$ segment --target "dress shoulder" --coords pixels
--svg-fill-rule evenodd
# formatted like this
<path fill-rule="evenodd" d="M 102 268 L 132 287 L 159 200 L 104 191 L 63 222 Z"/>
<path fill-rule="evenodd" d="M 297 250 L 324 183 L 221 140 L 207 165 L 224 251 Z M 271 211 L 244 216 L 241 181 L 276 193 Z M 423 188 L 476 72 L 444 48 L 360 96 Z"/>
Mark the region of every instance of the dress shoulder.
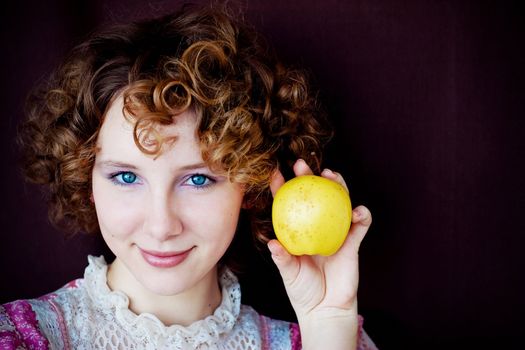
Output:
<path fill-rule="evenodd" d="M 260 337 L 262 350 L 297 350 L 302 349 L 301 336 L 298 323 L 284 321 L 275 319 L 259 314 L 252 308 L 242 304 L 241 319 L 241 323 L 245 323 L 244 328 L 246 328 L 246 324 L 255 324 L 257 328 Z M 364 318 L 359 315 L 358 318 L 359 324 L 357 338 L 357 350 L 377 350 L 377 347 L 365 331 L 363 327 Z M 247 319 L 251 322 L 246 322 Z"/>
<path fill-rule="evenodd" d="M 30 302 L 26 300 L 18 300 L 4 305 L 0 305 L 0 349 L 22 349 L 26 348 L 37 349 L 49 349 L 49 342 L 43 333 L 40 327 L 39 322 Z"/>
<path fill-rule="evenodd" d="M 375 344 L 365 331 L 363 327 L 364 319 L 360 314 L 358 317 L 359 323 L 357 341 L 357 346 L 356 350 L 378 350 L 377 346 Z"/>
<path fill-rule="evenodd" d="M 76 287 L 78 279 L 69 283 L 55 292 L 46 295 L 36 299 L 18 300 L 0 305 L 0 349 L 34 349 L 39 350 L 61 348 L 67 348 L 67 338 L 61 309 L 58 304 L 54 302 L 58 295 L 71 293 Z"/>
<path fill-rule="evenodd" d="M 301 342 L 299 332 L 299 326 L 295 323 L 274 319 L 260 314 L 250 306 L 242 304 L 240 316 L 238 322 L 244 333 L 252 334 L 251 338 L 258 339 L 256 348 L 264 350 L 294 350 L 301 349 Z"/>

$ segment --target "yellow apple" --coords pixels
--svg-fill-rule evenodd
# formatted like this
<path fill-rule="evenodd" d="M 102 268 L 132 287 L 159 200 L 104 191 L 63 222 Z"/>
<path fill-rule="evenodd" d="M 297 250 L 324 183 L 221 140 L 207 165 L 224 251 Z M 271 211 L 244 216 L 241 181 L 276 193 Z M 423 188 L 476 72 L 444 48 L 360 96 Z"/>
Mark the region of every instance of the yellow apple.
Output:
<path fill-rule="evenodd" d="M 342 186 L 334 181 L 316 175 L 302 175 L 294 178 L 286 182 L 276 193 L 272 207 L 272 220 L 275 233 L 280 243 L 293 255 L 321 255 L 328 256 L 334 254 L 344 242 L 350 227 L 352 215 L 351 201 L 347 190 Z"/>

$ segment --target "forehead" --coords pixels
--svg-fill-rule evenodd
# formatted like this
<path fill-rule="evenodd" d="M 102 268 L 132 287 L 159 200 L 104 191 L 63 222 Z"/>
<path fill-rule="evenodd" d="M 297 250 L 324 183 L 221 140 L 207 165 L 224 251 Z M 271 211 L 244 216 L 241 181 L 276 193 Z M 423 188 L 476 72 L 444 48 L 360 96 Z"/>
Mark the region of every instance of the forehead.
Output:
<path fill-rule="evenodd" d="M 146 154 L 139 149 L 134 140 L 134 121 L 126 118 L 123 112 L 123 99 L 120 95 L 110 106 L 105 115 L 97 140 L 97 155 L 108 153 L 115 154 L 121 153 L 139 155 L 146 156 Z M 175 148 L 179 148 L 179 156 L 184 152 L 196 153 L 200 149 L 196 135 L 197 117 L 193 110 L 188 110 L 183 113 L 175 117 L 173 123 L 168 125 L 160 125 L 155 126 L 155 130 L 162 139 L 165 140 L 162 151 L 159 156 L 160 157 L 164 152 L 173 153 L 168 150 Z"/>

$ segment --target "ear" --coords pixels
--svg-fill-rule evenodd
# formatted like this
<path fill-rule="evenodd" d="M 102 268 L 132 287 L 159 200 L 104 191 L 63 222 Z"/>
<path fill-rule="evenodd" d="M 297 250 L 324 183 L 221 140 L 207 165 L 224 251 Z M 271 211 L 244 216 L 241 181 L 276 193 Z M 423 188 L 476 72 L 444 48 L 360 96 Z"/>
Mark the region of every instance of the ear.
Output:
<path fill-rule="evenodd" d="M 94 198 L 93 193 L 90 193 L 90 202 L 93 203 L 94 203 Z"/>

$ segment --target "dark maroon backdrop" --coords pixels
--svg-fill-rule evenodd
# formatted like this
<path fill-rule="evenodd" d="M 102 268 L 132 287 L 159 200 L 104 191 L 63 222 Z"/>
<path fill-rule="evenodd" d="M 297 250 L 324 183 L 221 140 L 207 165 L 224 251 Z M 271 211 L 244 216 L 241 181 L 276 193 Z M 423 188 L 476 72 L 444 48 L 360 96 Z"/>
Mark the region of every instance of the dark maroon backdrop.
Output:
<path fill-rule="evenodd" d="M 361 249 L 360 311 L 365 317 L 365 328 L 382 349 L 457 349 L 462 348 L 495 349 L 519 348 L 517 340 L 525 325 L 523 320 L 525 288 L 521 253 L 524 242 L 524 127 L 525 107 L 524 12 L 517 2 L 487 1 L 354 0 L 300 1 L 248 1 L 247 15 L 272 42 L 285 61 L 310 69 L 338 132 L 329 150 L 327 165 L 342 172 L 349 183 L 354 204 L 365 204 L 371 209 L 375 221 Z M 2 73 L 1 148 L 3 152 L 0 258 L 0 302 L 38 296 L 82 275 L 87 255 L 106 251 L 99 239 L 82 236 L 67 240 L 47 223 L 45 206 L 39 190 L 22 182 L 16 163 L 15 128 L 22 115 L 23 99 L 32 85 L 46 75 L 70 47 L 91 30 L 104 22 L 164 13 L 175 7 L 178 1 L 53 1 L 19 1 L 1 13 Z M 245 300 L 272 317 L 294 318 L 268 257 L 247 254 L 252 263 L 248 271 L 257 273 L 242 277 Z"/>

